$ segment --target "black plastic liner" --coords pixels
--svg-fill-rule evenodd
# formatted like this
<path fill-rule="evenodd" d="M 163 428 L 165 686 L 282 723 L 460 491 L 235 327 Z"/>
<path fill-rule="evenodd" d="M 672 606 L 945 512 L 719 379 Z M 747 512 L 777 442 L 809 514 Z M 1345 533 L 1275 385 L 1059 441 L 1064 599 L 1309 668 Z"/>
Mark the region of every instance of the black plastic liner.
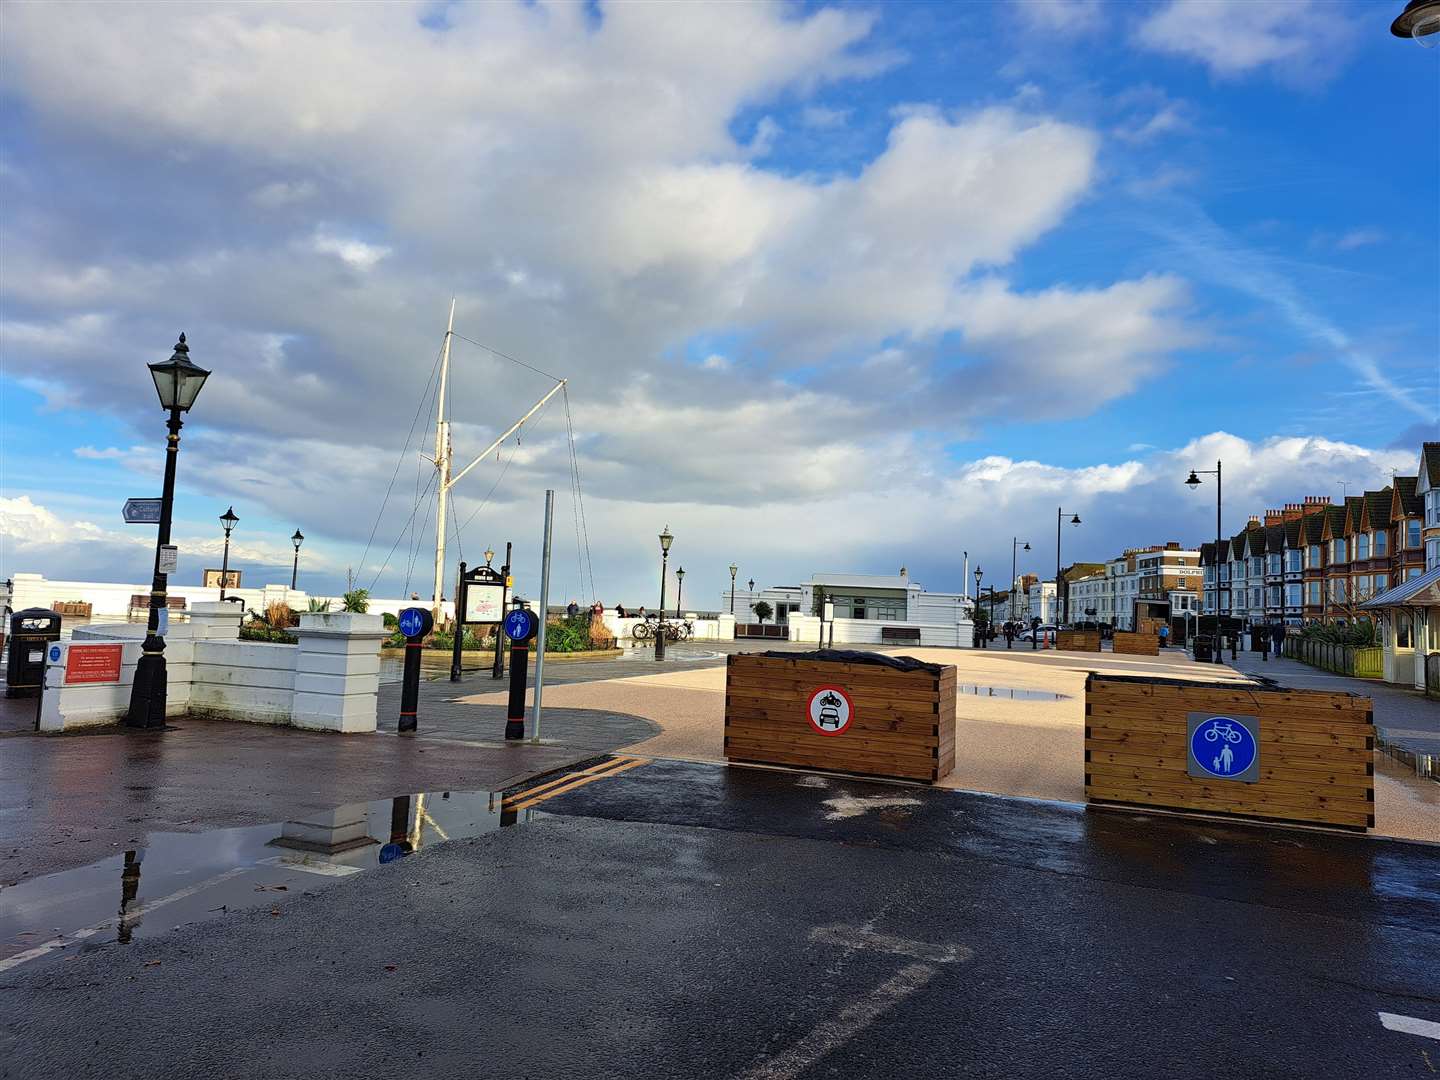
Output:
<path fill-rule="evenodd" d="M 885 654 L 848 650 L 823 649 L 809 652 L 795 652 L 769 651 L 757 654 L 768 658 L 861 664 L 887 667 L 904 672 L 924 671 L 932 675 L 941 675 L 942 665 L 924 662 L 909 656 L 893 656 Z"/>

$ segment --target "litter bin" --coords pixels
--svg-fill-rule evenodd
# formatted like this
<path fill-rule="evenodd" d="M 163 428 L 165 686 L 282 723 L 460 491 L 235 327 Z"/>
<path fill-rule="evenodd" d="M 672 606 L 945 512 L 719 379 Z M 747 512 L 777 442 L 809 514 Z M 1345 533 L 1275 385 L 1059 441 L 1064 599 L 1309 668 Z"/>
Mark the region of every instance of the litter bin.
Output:
<path fill-rule="evenodd" d="M 1198 662 L 1213 662 L 1214 658 L 1213 652 L 1214 638 L 1210 635 L 1201 634 L 1194 638 L 1194 659 Z"/>
<path fill-rule="evenodd" d="M 51 609 L 31 608 L 14 613 L 9 620 L 10 648 L 6 672 L 6 697 L 30 697 L 39 695 L 44 675 L 46 649 L 49 643 L 60 640 L 61 616 Z"/>

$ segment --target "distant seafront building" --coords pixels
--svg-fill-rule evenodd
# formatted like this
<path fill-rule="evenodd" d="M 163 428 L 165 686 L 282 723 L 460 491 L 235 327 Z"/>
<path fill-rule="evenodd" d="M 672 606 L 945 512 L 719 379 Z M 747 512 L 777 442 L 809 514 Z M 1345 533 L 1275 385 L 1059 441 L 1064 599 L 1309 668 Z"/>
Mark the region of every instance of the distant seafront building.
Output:
<path fill-rule="evenodd" d="M 961 608 L 968 614 L 971 599 L 960 594 L 928 592 L 910 577 L 903 566 L 897 576 L 871 575 L 836 572 L 814 572 L 809 581 L 794 585 L 772 586 L 755 590 L 737 588 L 735 592 L 735 617 L 740 622 L 759 622 L 753 608 L 761 601 L 767 602 L 773 613 L 771 621 L 784 625 L 792 614 L 807 615 L 820 614 L 818 607 L 827 602 L 834 603 L 834 618 L 953 625 Z M 730 592 L 727 588 L 722 594 L 721 611 L 729 611 Z"/>
<path fill-rule="evenodd" d="M 1165 544 L 1125 550 L 1120 556 L 1103 564 L 1079 564 L 1076 575 L 1065 577 L 1070 597 L 1069 621 L 1103 623 L 1122 630 L 1135 630 L 1138 616 L 1182 620 L 1199 611 L 1201 571 L 1199 550 L 1183 548 L 1180 543 L 1172 541 Z"/>

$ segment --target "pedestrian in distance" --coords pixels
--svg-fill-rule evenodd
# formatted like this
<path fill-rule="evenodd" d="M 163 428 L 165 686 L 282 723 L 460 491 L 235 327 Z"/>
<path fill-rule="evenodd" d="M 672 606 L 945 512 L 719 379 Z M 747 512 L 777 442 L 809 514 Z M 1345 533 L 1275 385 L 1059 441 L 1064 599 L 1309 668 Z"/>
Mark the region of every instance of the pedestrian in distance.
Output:
<path fill-rule="evenodd" d="M 1168 647 L 1170 632 L 1169 624 L 1162 624 L 1159 629 L 1160 647 L 1161 649 Z"/>
<path fill-rule="evenodd" d="M 1283 645 L 1286 635 L 1286 627 L 1281 623 L 1276 623 L 1272 629 L 1272 637 L 1274 654 L 1277 658 L 1281 656 L 1283 651 Z"/>
<path fill-rule="evenodd" d="M 645 605 L 641 605 L 638 609 L 636 616 L 637 618 L 644 619 L 647 617 Z"/>
<path fill-rule="evenodd" d="M 579 615 L 579 607 L 576 601 L 572 599 L 567 605 L 566 609 L 567 617 L 573 619 Z"/>
<path fill-rule="evenodd" d="M 1014 631 L 1014 626 L 1009 622 L 1004 623 L 1004 633 L 1007 649 L 1013 649 Z"/>
<path fill-rule="evenodd" d="M 617 617 L 622 618 L 622 619 L 627 617 L 626 611 L 622 604 L 617 603 L 615 611 L 616 610 Z"/>

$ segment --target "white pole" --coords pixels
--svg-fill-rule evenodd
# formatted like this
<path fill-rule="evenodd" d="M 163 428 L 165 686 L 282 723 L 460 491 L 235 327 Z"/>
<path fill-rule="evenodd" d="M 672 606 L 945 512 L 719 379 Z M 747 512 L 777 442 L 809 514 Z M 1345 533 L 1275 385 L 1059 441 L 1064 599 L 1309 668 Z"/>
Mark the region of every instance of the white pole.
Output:
<path fill-rule="evenodd" d="M 437 399 L 437 415 L 435 445 L 435 463 L 438 474 L 438 500 L 436 520 L 436 549 L 432 614 L 437 628 L 441 625 L 445 554 L 446 501 L 450 482 L 450 439 L 444 411 L 456 299 L 452 298 L 446 332 L 443 344 L 439 388 Z"/>
<path fill-rule="evenodd" d="M 548 488 L 546 492 L 542 557 L 542 568 L 540 588 L 539 632 L 537 636 L 534 695 L 532 721 L 532 743 L 539 743 L 541 736 L 542 699 L 543 689 L 543 668 L 546 648 L 545 643 L 548 609 L 548 592 L 550 575 L 554 490 Z"/>

